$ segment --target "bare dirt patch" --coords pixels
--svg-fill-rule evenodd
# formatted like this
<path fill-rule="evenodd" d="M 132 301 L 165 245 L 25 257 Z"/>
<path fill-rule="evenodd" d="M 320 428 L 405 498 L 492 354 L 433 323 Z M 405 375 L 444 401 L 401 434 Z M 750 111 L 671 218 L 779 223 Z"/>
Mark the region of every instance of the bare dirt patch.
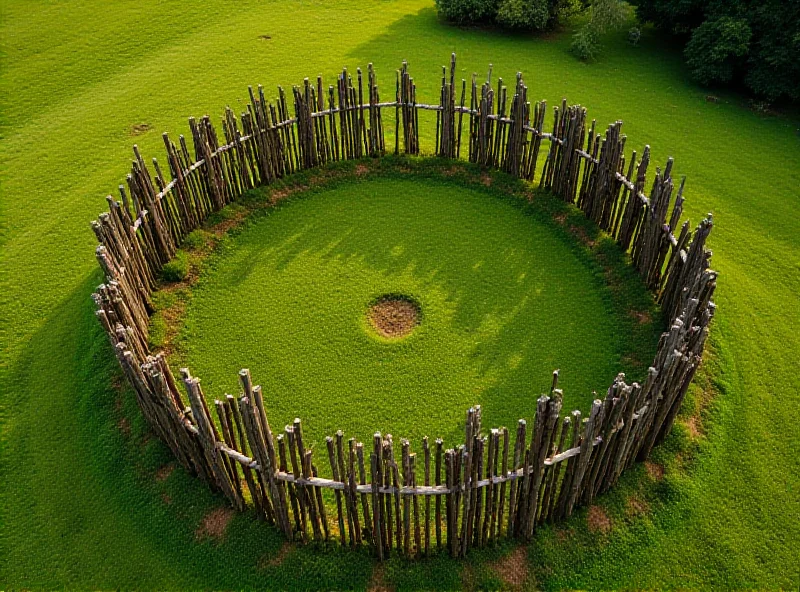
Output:
<path fill-rule="evenodd" d="M 627 499 L 626 506 L 626 511 L 629 516 L 642 516 L 648 514 L 650 510 L 649 504 L 644 500 L 636 496 L 632 496 Z"/>
<path fill-rule="evenodd" d="M 639 359 L 635 353 L 632 353 L 622 357 L 622 361 L 626 364 L 638 368 L 642 367 L 643 365 L 642 361 Z"/>
<path fill-rule="evenodd" d="M 453 176 L 459 173 L 461 169 L 456 165 L 451 166 L 451 167 L 444 169 L 440 170 L 441 174 L 447 177 Z"/>
<path fill-rule="evenodd" d="M 228 233 L 232 229 L 239 226 L 249 213 L 247 210 L 243 209 L 242 210 L 236 211 L 234 215 L 229 217 L 214 225 L 211 230 L 217 237 L 221 237 Z"/>
<path fill-rule="evenodd" d="M 674 458 L 675 464 L 675 470 L 679 473 L 687 469 L 695 457 L 695 456 L 692 452 L 687 450 L 683 450 L 675 454 Z"/>
<path fill-rule="evenodd" d="M 591 249 L 596 246 L 596 241 L 590 238 L 586 231 L 583 227 L 573 225 L 569 227 L 570 232 L 583 244 Z"/>
<path fill-rule="evenodd" d="M 234 510 L 230 508 L 218 508 L 206 514 L 195 532 L 196 539 L 200 540 L 211 538 L 219 541 L 223 539 L 228 525 L 234 514 Z"/>
<path fill-rule="evenodd" d="M 294 194 L 300 192 L 307 190 L 309 187 L 305 185 L 298 185 L 274 190 L 270 192 L 268 205 L 272 206 Z M 227 231 L 230 228 L 226 228 L 223 233 Z"/>
<path fill-rule="evenodd" d="M 370 308 L 368 314 L 369 320 L 374 329 L 381 335 L 388 338 L 399 338 L 410 334 L 419 323 L 420 317 L 420 310 L 418 305 L 409 299 L 401 296 L 385 296 L 376 301 Z"/>
<path fill-rule="evenodd" d="M 170 326 L 178 322 L 184 316 L 186 305 L 186 300 L 180 297 L 173 306 L 163 308 L 160 312 L 161 312 L 168 326 Z M 184 285 L 180 287 L 184 289 L 191 286 L 197 280 L 197 275 L 193 275 L 190 282 L 188 282 Z"/>
<path fill-rule="evenodd" d="M 131 433 L 131 427 L 130 422 L 128 418 L 123 416 L 118 420 L 117 425 L 118 429 L 122 432 L 124 436 L 128 437 Z"/>
<path fill-rule="evenodd" d="M 691 416 L 685 423 L 687 429 L 692 440 L 696 440 L 702 437 L 702 432 L 699 418 L 696 416 Z"/>
<path fill-rule="evenodd" d="M 649 312 L 643 311 L 632 310 L 628 312 L 632 318 L 640 325 L 652 323 L 652 318 Z"/>
<path fill-rule="evenodd" d="M 137 136 L 142 135 L 154 128 L 151 124 L 145 123 L 140 123 L 132 126 L 131 127 L 129 132 L 131 136 Z"/>
<path fill-rule="evenodd" d="M 161 496 L 162 501 L 167 505 L 168 505 L 172 504 L 172 500 L 171 496 L 165 493 L 162 493 Z"/>
<path fill-rule="evenodd" d="M 265 569 L 280 566 L 286 558 L 294 549 L 294 544 L 285 541 L 276 554 L 272 555 L 267 553 L 260 558 L 258 565 L 259 569 Z"/>
<path fill-rule="evenodd" d="M 499 560 L 492 565 L 492 568 L 502 582 L 513 589 L 521 589 L 528 578 L 528 571 L 527 554 L 525 548 L 520 546 L 512 552 Z"/>
<path fill-rule="evenodd" d="M 655 481 L 659 481 L 664 478 L 665 470 L 664 466 L 650 461 L 645 461 L 645 467 L 649 477 Z"/>
<path fill-rule="evenodd" d="M 573 529 L 567 528 L 560 528 L 556 530 L 556 537 L 557 541 L 562 543 L 567 541 L 573 537 L 574 533 Z"/>
<path fill-rule="evenodd" d="M 118 412 L 121 411 L 123 403 L 121 396 L 122 391 L 128 386 L 127 382 L 123 380 L 123 374 L 114 374 L 111 379 L 111 387 L 117 394 L 114 404 L 115 404 L 115 408 Z"/>
<path fill-rule="evenodd" d="M 157 482 L 163 482 L 171 475 L 175 468 L 175 464 L 170 463 L 161 467 L 156 471 L 155 476 Z"/>
<path fill-rule="evenodd" d="M 156 314 L 160 315 L 163 319 L 166 326 L 166 331 L 162 340 L 159 344 L 151 343 L 151 347 L 154 354 L 161 353 L 168 358 L 175 352 L 175 338 L 178 334 L 187 305 L 186 296 L 180 295 L 171 305 L 158 310 Z M 182 292 L 198 279 L 199 275 L 196 271 L 192 277 L 173 285 L 168 284 L 161 286 L 161 291 L 178 293 Z"/>
<path fill-rule="evenodd" d="M 612 528 L 612 523 L 610 518 L 604 509 L 597 505 L 593 505 L 588 509 L 587 520 L 588 527 L 590 532 L 595 533 L 607 534 Z"/>
<path fill-rule="evenodd" d="M 373 570 L 371 578 L 367 586 L 367 592 L 392 592 L 393 590 L 392 586 L 386 581 L 385 567 L 378 563 Z"/>

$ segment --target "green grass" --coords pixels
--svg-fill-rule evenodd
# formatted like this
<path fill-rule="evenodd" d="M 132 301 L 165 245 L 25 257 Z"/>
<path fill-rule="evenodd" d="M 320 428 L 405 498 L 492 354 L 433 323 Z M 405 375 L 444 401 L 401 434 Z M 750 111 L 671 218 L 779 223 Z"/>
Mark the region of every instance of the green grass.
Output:
<path fill-rule="evenodd" d="M 291 1 L 190 4 L 149 0 L 69 3 L 6 0 L 1 16 L 0 129 L 0 338 L 1 358 L 0 585 L 5 588 L 367 587 L 374 567 L 368 555 L 316 549 L 292 550 L 280 566 L 266 564 L 281 545 L 276 533 L 242 515 L 233 519 L 224 541 L 196 540 L 195 531 L 204 513 L 224 502 L 178 469 L 162 483 L 153 474 L 170 459 L 162 446 L 146 435 L 130 395 L 110 387 L 119 376 L 110 350 L 94 318 L 89 295 L 99 279 L 88 222 L 106 207 L 102 198 L 124 179 L 133 141 L 148 155 L 162 156 L 161 131 L 187 132 L 186 116 L 208 113 L 217 118 L 225 105 L 240 106 L 248 84 L 263 83 L 268 90 L 321 73 L 329 80 L 342 67 L 375 63 L 384 98 L 391 94 L 394 68 L 407 57 L 423 100 L 435 101 L 441 65 L 457 50 L 461 74 L 484 73 L 488 62 L 508 81 L 521 68 L 534 98 L 582 102 L 600 124 L 623 118 L 630 148 L 651 143 L 656 164 L 674 155 L 678 174 L 688 174 L 686 213 L 694 223 L 711 210 L 718 224 L 711 241 L 719 271 L 718 316 L 711 334 L 715 355 L 686 406 L 691 412 L 712 389 L 720 392 L 702 414 L 702 437 L 693 440 L 681 424 L 656 457 L 667 468 L 664 480 L 653 481 L 640 466 L 600 502 L 613 522 L 609 533 L 587 532 L 585 511 L 558 528 L 542 530 L 527 549 L 530 587 L 591 587 L 796 588 L 800 579 L 800 433 L 794 426 L 800 398 L 796 361 L 800 352 L 800 219 L 797 215 L 800 157 L 797 116 L 765 117 L 749 111 L 743 98 L 719 91 L 720 103 L 706 102 L 707 91 L 689 83 L 679 54 L 649 29 L 636 49 L 614 35 L 600 61 L 586 66 L 569 55 L 569 32 L 542 39 L 440 25 L 429 0 L 324 3 Z M 454 588 L 469 579 L 491 588 L 499 584 L 489 565 L 505 549 L 476 555 L 466 564 L 439 558 L 411 566 L 392 561 L 383 578 L 399 588 Z M 641 516 L 628 510 L 631 495 L 646 501 L 648 508 Z M 134 137 L 130 132 L 136 124 L 149 123 L 153 130 Z"/>
<path fill-rule="evenodd" d="M 164 281 L 169 282 L 178 282 L 184 280 L 187 276 L 189 272 L 189 258 L 185 251 L 178 251 L 175 255 L 175 257 L 166 264 L 164 266 L 161 271 L 161 276 Z"/>
<path fill-rule="evenodd" d="M 419 447 L 423 436 L 443 437 L 448 447 L 462 441 L 464 411 L 473 404 L 482 404 L 485 426 L 515 426 L 518 418 L 531 416 L 536 396 L 549 390 L 552 370 L 559 368 L 565 412 L 578 408 L 587 412 L 595 390 L 602 393 L 619 371 L 625 370 L 631 380 L 643 379 L 647 361 L 653 358 L 661 322 L 639 323 L 632 312 L 642 310 L 649 316 L 652 298 L 610 244 L 592 251 L 552 219 L 552 209 L 567 210 L 553 198 L 538 196 L 531 205 L 521 193 L 524 185 L 498 176 L 498 183 L 517 187 L 521 195 L 507 196 L 503 189 L 487 188 L 463 172 L 455 178 L 433 176 L 433 166 L 418 162 L 414 177 L 390 166 L 377 178 L 363 181 L 349 174 L 327 189 L 318 188 L 260 214 L 238 234 L 222 243 L 193 292 L 177 342 L 180 352 L 173 366 L 188 366 L 202 381 L 209 400 L 238 391 L 238 369 L 246 365 L 264 390 L 272 424 L 278 428 L 301 416 L 306 437 L 324 451 L 324 437 L 339 430 L 368 442 L 376 430 L 408 438 Z M 394 341 L 379 337 L 366 318 L 370 304 L 386 294 L 404 294 L 420 304 L 423 321 L 411 335 Z M 605 252 L 618 260 L 617 266 L 598 260 Z M 573 210 L 570 219 L 580 221 L 582 214 Z"/>

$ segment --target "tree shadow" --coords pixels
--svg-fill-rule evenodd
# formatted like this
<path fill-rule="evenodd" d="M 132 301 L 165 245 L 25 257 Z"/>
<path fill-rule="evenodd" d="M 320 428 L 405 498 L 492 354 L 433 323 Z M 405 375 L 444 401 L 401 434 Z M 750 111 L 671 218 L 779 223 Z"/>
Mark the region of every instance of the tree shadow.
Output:
<path fill-rule="evenodd" d="M 426 196 L 456 186 L 451 179 L 425 178 L 423 183 L 393 176 L 393 198 L 370 195 L 370 178 L 348 181 L 347 192 L 358 192 L 364 206 L 357 211 L 343 207 L 342 193 L 327 195 L 317 188 L 280 203 L 279 210 L 268 215 L 286 215 L 280 225 L 270 225 L 270 220 L 256 219 L 234 240 L 236 255 L 214 265 L 212 285 L 231 287 L 233 299 L 242 297 L 242 290 L 255 272 L 279 275 L 294 265 L 310 260 L 321 269 L 356 262 L 385 277 L 389 287 L 400 274 L 412 274 L 422 290 L 442 294 L 451 317 L 448 322 L 462 334 L 473 336 L 474 343 L 464 355 L 477 387 L 469 403 L 484 405 L 485 427 L 514 426 L 520 417 L 532 419 L 538 395 L 549 391 L 552 370 L 561 368 L 561 384 L 566 394 L 565 413 L 576 407 L 586 412 L 594 390 L 603 393 L 619 371 L 629 336 L 619 333 L 619 318 L 626 315 L 625 302 L 616 301 L 603 270 L 577 239 L 518 196 L 509 196 L 472 182 L 469 190 L 485 194 L 478 199 L 509 204 L 521 226 L 508 231 L 538 237 L 527 249 L 516 243 L 489 245 L 480 242 L 481 221 L 441 202 L 438 212 L 410 234 L 408 226 L 421 224 L 415 209 Z M 464 408 L 448 409 L 453 429 L 447 433 L 427 433 L 431 437 L 444 437 L 448 446 L 461 441 Z M 453 245 L 417 242 L 442 224 L 458 227 L 459 234 L 452 236 Z M 276 422 L 298 416 L 308 420 L 311 430 L 320 419 L 309 408 L 286 409 L 281 401 Z M 333 198 L 334 205 L 319 210 L 306 201 Z M 206 310 L 207 323 L 217 323 L 215 306 Z M 322 433 L 348 426 L 326 423 Z M 210 383 L 207 396 L 219 396 L 218 387 Z M 313 298 L 306 285 L 296 297 Z M 256 360 L 251 357 L 232 361 L 247 366 Z M 634 289 L 651 301 L 640 281 Z M 603 337 L 589 343 L 583 339 L 596 332 Z M 389 427 L 376 418 L 370 429 Z M 350 434 L 365 440 L 373 432 Z M 654 344 L 660 327 L 656 324 L 652 331 Z M 271 373 L 280 372 L 274 363 L 268 363 Z M 270 281 L 268 275 L 258 275 L 258 281 Z M 323 342 L 313 347 L 337 347 Z"/>

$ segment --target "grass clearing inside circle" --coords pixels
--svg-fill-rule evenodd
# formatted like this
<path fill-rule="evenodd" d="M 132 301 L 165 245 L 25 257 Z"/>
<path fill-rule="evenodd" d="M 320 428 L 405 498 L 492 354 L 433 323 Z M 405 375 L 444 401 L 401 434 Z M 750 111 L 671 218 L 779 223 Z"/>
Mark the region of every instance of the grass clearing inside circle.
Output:
<path fill-rule="evenodd" d="M 586 410 L 596 390 L 604 390 L 622 368 L 642 372 L 652 351 L 633 351 L 625 324 L 637 324 L 600 261 L 585 227 L 561 227 L 548 212 L 487 183 L 483 174 L 475 184 L 463 179 L 409 174 L 401 168 L 377 178 L 352 179 L 290 198 L 254 217 L 223 241 L 206 265 L 190 299 L 177 341 L 177 359 L 203 380 L 205 395 L 212 400 L 238 391 L 237 371 L 246 366 L 261 385 L 274 429 L 302 417 L 306 437 L 318 446 L 338 429 L 365 442 L 377 430 L 419 442 L 424 435 L 452 441 L 461 435 L 465 409 L 481 403 L 485 426 L 515 426 L 517 419 L 534 415 L 536 398 L 550 389 L 552 371 L 560 368 L 565 408 Z M 376 305 L 398 295 L 411 304 L 405 311 L 383 311 L 402 326 L 400 336 L 383 335 L 373 325 Z M 655 345 L 659 323 L 648 323 L 650 345 Z M 401 318 L 416 309 L 425 320 Z"/>

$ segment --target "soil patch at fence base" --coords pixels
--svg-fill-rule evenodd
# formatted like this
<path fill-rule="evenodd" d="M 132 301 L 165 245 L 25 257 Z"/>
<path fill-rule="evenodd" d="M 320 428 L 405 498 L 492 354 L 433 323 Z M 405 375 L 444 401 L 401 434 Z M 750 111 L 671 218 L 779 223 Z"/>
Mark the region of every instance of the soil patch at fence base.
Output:
<path fill-rule="evenodd" d="M 164 482 L 172 473 L 174 471 L 175 465 L 171 463 L 164 465 L 157 470 L 155 474 L 156 481 L 160 482 Z"/>
<path fill-rule="evenodd" d="M 274 554 L 267 554 L 261 557 L 259 564 L 259 568 L 264 569 L 280 566 L 286 558 L 295 548 L 294 544 L 288 542 L 284 542 L 280 549 Z"/>
<path fill-rule="evenodd" d="M 628 515 L 633 517 L 647 515 L 650 511 L 650 505 L 643 499 L 636 496 L 630 496 L 626 503 L 626 512 Z"/>
<path fill-rule="evenodd" d="M 126 417 L 122 417 L 118 420 L 117 425 L 118 429 L 127 437 L 131 435 L 131 428 L 129 419 Z"/>
<path fill-rule="evenodd" d="M 521 589 L 528 578 L 528 570 L 527 553 L 525 547 L 519 547 L 512 552 L 499 560 L 492 565 L 493 569 L 499 578 L 508 586 L 513 589 Z"/>
<path fill-rule="evenodd" d="M 664 478 L 665 470 L 664 466 L 651 461 L 646 461 L 645 466 L 647 473 L 653 481 L 660 481 Z"/>
<path fill-rule="evenodd" d="M 587 520 L 589 532 L 605 534 L 609 532 L 613 526 L 610 518 L 604 509 L 597 505 L 593 505 L 588 509 Z"/>
<path fill-rule="evenodd" d="M 230 508 L 219 508 L 210 512 L 204 516 L 199 527 L 195 531 L 196 538 L 199 540 L 210 538 L 219 541 L 223 539 L 228 525 L 234 514 L 234 510 Z"/>
<path fill-rule="evenodd" d="M 395 589 L 387 582 L 386 577 L 385 569 L 382 565 L 378 564 L 373 570 L 371 578 L 367 588 L 367 592 L 391 592 Z"/>
<path fill-rule="evenodd" d="M 419 324 L 421 313 L 419 306 L 408 297 L 391 295 L 382 297 L 372 304 L 368 314 L 371 325 L 381 336 L 388 338 L 399 338 L 409 335 Z"/>
<path fill-rule="evenodd" d="M 696 416 L 692 416 L 684 423 L 687 429 L 692 440 L 698 440 L 702 435 L 699 418 Z"/>

